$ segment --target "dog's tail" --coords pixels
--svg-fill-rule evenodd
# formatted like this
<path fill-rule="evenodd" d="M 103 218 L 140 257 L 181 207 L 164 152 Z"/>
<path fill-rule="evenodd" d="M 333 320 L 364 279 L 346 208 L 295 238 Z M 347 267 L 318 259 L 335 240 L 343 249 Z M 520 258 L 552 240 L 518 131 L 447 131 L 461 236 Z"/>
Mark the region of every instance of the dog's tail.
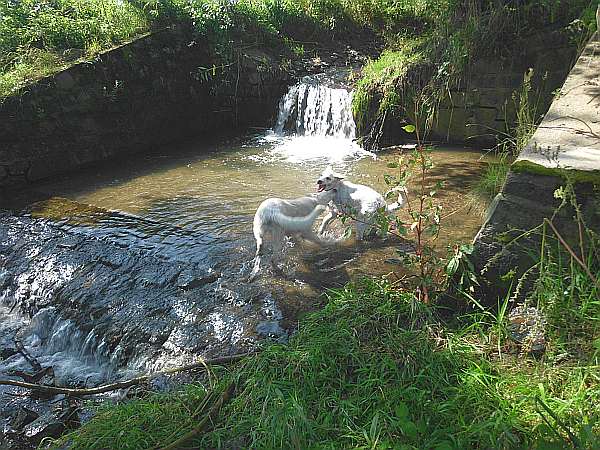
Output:
<path fill-rule="evenodd" d="M 402 186 L 399 186 L 392 189 L 393 192 L 397 192 L 399 193 L 397 201 L 393 203 L 386 206 L 386 211 L 389 213 L 393 212 L 403 207 L 407 203 L 408 197 L 408 191 L 406 187 Z"/>

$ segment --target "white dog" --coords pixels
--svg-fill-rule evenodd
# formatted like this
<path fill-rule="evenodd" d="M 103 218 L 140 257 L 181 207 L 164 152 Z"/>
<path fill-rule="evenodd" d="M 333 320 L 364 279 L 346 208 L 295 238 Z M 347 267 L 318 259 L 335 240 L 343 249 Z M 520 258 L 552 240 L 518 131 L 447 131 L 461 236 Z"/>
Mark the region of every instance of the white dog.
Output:
<path fill-rule="evenodd" d="M 312 227 L 317 217 L 321 214 L 325 207 L 335 197 L 335 190 L 324 191 L 315 195 L 302 197 L 291 200 L 276 198 L 268 198 L 260 204 L 254 216 L 253 231 L 257 246 L 253 270 L 248 281 L 253 280 L 259 272 L 262 260 L 265 255 L 265 239 L 270 236 L 272 243 L 273 263 L 275 258 L 281 254 L 285 236 L 299 236 L 310 241 L 321 244 L 327 243 L 312 231 Z"/>
<path fill-rule="evenodd" d="M 339 212 L 353 216 L 356 220 L 356 237 L 359 241 L 364 239 L 365 233 L 374 223 L 377 211 L 385 207 L 384 213 L 391 213 L 405 205 L 407 198 L 407 190 L 403 187 L 395 188 L 399 193 L 398 200 L 394 203 L 388 205 L 381 194 L 367 186 L 344 181 L 344 176 L 334 172 L 331 166 L 328 166 L 317 181 L 318 192 L 336 191 L 332 201 L 334 206 L 330 208 L 319 229 L 319 234 L 323 234 L 327 227 L 337 216 Z"/>

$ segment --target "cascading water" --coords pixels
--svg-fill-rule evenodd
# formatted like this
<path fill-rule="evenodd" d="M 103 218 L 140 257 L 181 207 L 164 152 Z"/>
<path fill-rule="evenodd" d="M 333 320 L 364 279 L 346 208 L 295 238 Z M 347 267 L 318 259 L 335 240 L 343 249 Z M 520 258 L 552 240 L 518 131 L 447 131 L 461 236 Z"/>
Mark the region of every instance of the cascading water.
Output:
<path fill-rule="evenodd" d="M 333 88 L 306 80 L 291 87 L 280 102 L 277 120 L 274 131 L 279 134 L 289 131 L 301 136 L 329 136 L 354 140 L 356 131 L 352 113 L 352 93 L 342 88 Z"/>
<path fill-rule="evenodd" d="M 348 74 L 340 73 L 305 77 L 298 83 L 292 86 L 280 101 L 277 119 L 272 132 L 265 140 L 274 141 L 275 145 L 272 150 L 272 154 L 293 163 L 314 162 L 320 161 L 330 163 L 340 164 L 365 157 L 374 157 L 375 155 L 364 150 L 354 142 L 356 135 L 356 128 L 352 113 L 352 104 L 353 92 L 339 82 Z"/>

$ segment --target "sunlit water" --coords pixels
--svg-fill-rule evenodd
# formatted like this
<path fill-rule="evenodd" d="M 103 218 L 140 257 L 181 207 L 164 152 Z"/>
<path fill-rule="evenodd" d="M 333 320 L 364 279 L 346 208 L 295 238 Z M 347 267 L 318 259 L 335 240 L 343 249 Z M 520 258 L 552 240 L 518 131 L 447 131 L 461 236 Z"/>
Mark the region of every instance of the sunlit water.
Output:
<path fill-rule="evenodd" d="M 38 198 L 65 198 L 104 209 L 125 212 L 113 221 L 106 219 L 97 233 L 108 233 L 114 237 L 179 258 L 207 260 L 217 269 L 232 276 L 243 278 L 255 249 L 252 233 L 252 218 L 257 206 L 267 197 L 293 198 L 315 192 L 317 178 L 328 163 L 353 182 L 369 185 L 381 192 L 387 191 L 383 176 L 394 172 L 386 166 L 411 150 L 399 150 L 375 155 L 344 139 L 329 137 L 283 137 L 270 133 L 237 142 L 211 144 L 193 143 L 165 149 L 154 154 L 140 156 L 125 163 L 113 164 L 38 187 L 36 193 Z M 324 288 L 343 284 L 356 274 L 383 274 L 396 268 L 384 261 L 396 254 L 395 246 L 406 244 L 391 237 L 357 245 L 352 238 L 335 249 L 321 249 L 309 244 L 289 246 L 286 256 L 287 273 L 282 276 L 267 275 L 262 279 L 266 284 L 279 283 L 288 290 L 302 292 L 301 296 L 289 302 L 302 307 L 304 295 L 321 293 Z M 437 148 L 431 153 L 435 166 L 429 174 L 430 185 L 440 180 L 445 184 L 437 193 L 436 201 L 443 206 L 442 233 L 436 244 L 440 249 L 449 243 L 471 241 L 481 222 L 481 205 L 474 204 L 470 191 L 486 162 L 478 151 L 454 148 Z M 341 235 L 345 229 L 340 222 L 332 225 L 333 234 Z M 412 179 L 408 186 L 413 200 L 417 187 Z M 408 221 L 406 210 L 397 214 Z M 128 224 L 127 215 L 135 216 Z"/>
<path fill-rule="evenodd" d="M 67 285 L 76 275 L 76 267 L 50 258 L 37 259 L 35 245 L 30 248 L 28 272 L 18 276 L 16 289 L 0 291 L 0 346 L 8 347 L 17 330 L 27 348 L 45 366 L 54 366 L 58 383 L 95 385 L 105 381 L 184 362 L 198 354 L 240 350 L 267 336 L 283 339 L 294 329 L 301 314 L 319 306 L 322 293 L 365 275 L 379 276 L 403 269 L 394 263 L 398 250 L 412 251 L 411 241 L 392 236 L 357 244 L 352 237 L 334 247 L 320 248 L 312 244 L 289 241 L 280 271 L 265 270 L 254 283 L 247 282 L 255 250 L 251 221 L 258 205 L 268 197 L 293 198 L 315 192 L 318 175 L 329 163 L 352 182 L 365 184 L 385 193 L 384 174 L 394 174 L 387 166 L 411 150 L 396 150 L 374 155 L 352 142 L 354 127 L 349 108 L 351 96 L 341 90 L 327 90 L 315 85 L 298 85 L 283 98 L 276 127 L 279 133 L 269 132 L 225 142 L 192 141 L 87 169 L 1 200 L 0 207 L 43 218 L 61 227 L 150 255 L 159 255 L 167 264 L 196 263 L 220 275 L 217 281 L 207 285 L 199 294 L 203 298 L 179 297 L 168 308 L 170 317 L 179 317 L 166 342 L 146 355 L 144 342 L 130 354 L 123 355 L 121 345 L 111 346 L 106 337 L 111 329 L 110 316 L 84 332 L 69 318 L 62 317 L 59 308 L 45 307 L 31 319 L 7 308 L 18 301 L 21 289 L 28 295 L 52 296 L 56 285 Z M 440 252 L 451 243 L 471 241 L 480 225 L 482 207 L 469 193 L 486 163 L 480 152 L 457 148 L 436 148 L 431 154 L 435 165 L 428 175 L 428 186 L 443 182 L 435 201 L 442 205 L 442 231 L 435 244 Z M 0 362 L 0 373 L 30 369 L 23 358 L 17 355 Z M 345 228 L 339 221 L 330 227 L 332 236 L 342 238 Z M 151 327 L 160 326 L 161 317 L 137 317 Z M 418 187 L 412 179 L 407 186 L 414 202 Z M 145 311 L 144 306 L 130 301 L 130 311 Z M 407 223 L 408 215 L 404 209 L 397 214 Z M 8 246 L 19 242 L 19 236 L 11 236 Z M 151 302 L 138 296 L 135 301 Z M 285 129 L 296 134 L 283 135 Z"/>

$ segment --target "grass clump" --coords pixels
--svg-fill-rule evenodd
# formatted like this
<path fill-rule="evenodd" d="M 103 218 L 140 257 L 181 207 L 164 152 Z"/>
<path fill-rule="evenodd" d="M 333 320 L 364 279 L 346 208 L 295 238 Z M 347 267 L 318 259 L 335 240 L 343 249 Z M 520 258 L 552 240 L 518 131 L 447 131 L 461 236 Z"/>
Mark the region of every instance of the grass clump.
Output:
<path fill-rule="evenodd" d="M 405 449 L 530 448 L 566 448 L 574 435 L 579 448 L 595 448 L 600 442 L 599 413 L 600 389 L 598 340 L 600 336 L 598 292 L 577 267 L 567 263 L 563 249 L 548 250 L 545 266 L 533 297 L 547 316 L 549 334 L 546 354 L 537 360 L 520 353 L 507 337 L 506 309 L 470 314 L 448 324 L 436 319 L 436 308 L 417 302 L 413 293 L 401 292 L 385 281 L 368 279 L 328 293 L 328 303 L 322 310 L 306 316 L 288 345 L 267 344 L 262 352 L 229 371 L 215 371 L 223 386 L 233 380 L 238 384 L 236 394 L 205 433 L 188 444 L 195 448 L 352 448 Z M 170 412 L 157 414 L 158 407 L 179 410 L 177 404 L 201 403 L 204 390 L 197 394 L 194 388 L 176 396 L 151 397 L 115 407 L 103 407 L 100 414 L 76 432 L 62 439 L 70 442 L 73 449 L 140 448 L 167 444 L 193 427 L 193 421 Z M 586 345 L 570 346 L 576 333 Z"/>
<path fill-rule="evenodd" d="M 158 443 L 173 440 L 193 426 L 198 414 L 199 409 L 207 398 L 209 392 L 205 386 L 192 384 L 187 386 L 179 392 L 166 394 L 151 394 L 144 398 L 124 403 L 117 406 L 111 405 L 105 405 L 100 408 L 93 421 L 89 424 L 91 433 L 79 436 L 73 435 L 67 437 L 72 443 L 73 448 L 98 449 L 105 449 L 109 448 L 127 450 L 151 448 Z"/>
<path fill-rule="evenodd" d="M 364 67 L 361 79 L 358 81 L 353 99 L 353 112 L 359 134 L 363 133 L 372 123 L 375 117 L 385 114 L 389 111 L 394 112 L 404 104 L 403 89 L 405 79 L 410 70 L 425 64 L 427 60 L 417 41 L 408 41 L 398 50 L 385 50 L 379 58 L 370 62 Z"/>

